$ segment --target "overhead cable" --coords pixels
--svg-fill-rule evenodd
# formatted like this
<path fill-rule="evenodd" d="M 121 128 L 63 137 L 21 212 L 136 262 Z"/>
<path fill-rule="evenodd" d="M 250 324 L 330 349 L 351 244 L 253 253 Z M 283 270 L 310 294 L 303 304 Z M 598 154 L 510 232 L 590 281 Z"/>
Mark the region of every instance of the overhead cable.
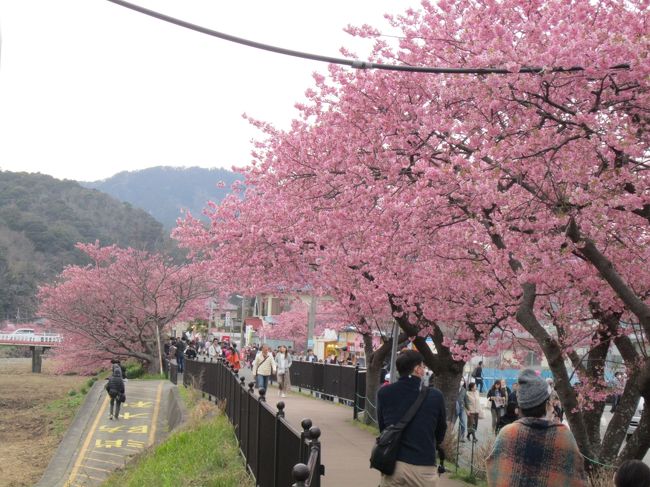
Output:
<path fill-rule="evenodd" d="M 348 66 L 357 69 L 375 69 L 397 71 L 443 74 L 514 74 L 521 73 L 540 74 L 548 72 L 573 72 L 584 71 L 583 67 L 578 66 L 570 67 L 554 67 L 550 68 L 521 66 L 518 70 L 511 70 L 500 68 L 451 68 L 384 64 L 360 60 L 353 60 L 308 53 L 270 45 L 238 37 L 201 26 L 122 0 L 107 0 L 107 1 L 169 23 L 231 42 L 284 55 L 333 64 Z M 608 69 L 630 69 L 629 64 L 618 64 Z"/>

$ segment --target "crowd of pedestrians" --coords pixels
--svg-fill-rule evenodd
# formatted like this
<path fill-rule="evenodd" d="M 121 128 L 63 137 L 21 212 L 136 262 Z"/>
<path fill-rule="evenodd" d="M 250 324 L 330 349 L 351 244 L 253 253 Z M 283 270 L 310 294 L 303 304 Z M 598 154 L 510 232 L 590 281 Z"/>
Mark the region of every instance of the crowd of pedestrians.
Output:
<path fill-rule="evenodd" d="M 491 487 L 585 487 L 589 485 L 582 455 L 569 428 L 562 422 L 564 413 L 552 379 L 545 379 L 531 369 L 521 370 L 511 390 L 504 380 L 495 380 L 485 395 L 490 412 L 491 430 L 497 437 L 486 461 L 487 484 Z M 428 374 L 422 355 L 415 350 L 405 349 L 397 357 L 395 367 L 399 378 L 392 384 L 387 384 L 380 388 L 377 397 L 377 414 L 380 431 L 399 424 L 422 393 L 423 399 L 401 433 L 394 470 L 390 475 L 382 474 L 381 487 L 404 486 L 436 486 L 443 468 L 444 454 L 441 446 L 446 434 L 448 417 L 442 392 L 428 385 Z M 236 345 L 216 339 L 200 343 L 184 336 L 178 339 L 172 338 L 165 346 L 166 357 L 177 360 L 179 373 L 183 370 L 185 358 L 194 359 L 200 355 L 212 358 L 223 357 L 237 370 L 242 366 L 248 367 L 253 373 L 257 387 L 267 389 L 274 379 L 278 382 L 278 394 L 285 398 L 291 387 L 290 369 L 294 359 L 291 348 L 283 345 L 272 351 L 268 345 L 251 345 L 238 352 Z M 458 421 L 459 442 L 477 442 L 478 422 L 485 418 L 481 394 L 483 386 L 483 363 L 479 362 L 467 379 L 461 381 L 453 415 Z M 644 462 L 631 461 L 623 463 L 616 471 L 613 480 L 615 487 L 650 487 L 650 470 Z M 114 365 L 113 374 L 106 387 L 111 398 L 110 419 L 117 419 L 124 390 L 121 367 Z M 352 364 L 352 354 L 333 354 L 320 361 L 311 349 L 294 357 L 299 361 Z"/>
<path fill-rule="evenodd" d="M 493 447 L 486 460 L 487 485 L 491 487 L 586 487 L 590 485 L 585 468 L 585 459 L 581 454 L 571 431 L 563 422 L 563 410 L 552 379 L 545 379 L 531 369 L 523 369 L 519 374 L 511 390 L 502 379 L 495 381 L 488 391 L 486 397 L 491 414 L 491 426 L 496 438 Z M 427 385 L 423 356 L 415 350 L 405 350 L 397 356 L 396 367 L 399 378 L 395 383 L 380 388 L 377 397 L 377 409 L 380 432 L 384 433 L 395 427 L 402 428 L 394 469 L 387 473 L 382 473 L 381 487 L 403 486 L 435 486 L 444 467 L 436 466 L 436 452 L 442 453 L 440 446 L 444 440 L 447 426 L 444 400 L 441 391 Z M 478 422 L 484 416 L 479 387 L 483 381 L 481 364 L 470 374 L 470 383 L 461 382 L 454 413 L 458 421 L 459 441 L 477 441 Z M 650 468 L 641 461 L 626 461 L 615 470 L 611 485 L 617 487 L 650 487 Z M 426 398 L 419 406 L 417 402 L 420 391 L 426 388 Z M 415 415 L 411 419 L 409 408 L 417 407 Z M 377 439 L 379 444 L 389 437 L 385 434 Z"/>

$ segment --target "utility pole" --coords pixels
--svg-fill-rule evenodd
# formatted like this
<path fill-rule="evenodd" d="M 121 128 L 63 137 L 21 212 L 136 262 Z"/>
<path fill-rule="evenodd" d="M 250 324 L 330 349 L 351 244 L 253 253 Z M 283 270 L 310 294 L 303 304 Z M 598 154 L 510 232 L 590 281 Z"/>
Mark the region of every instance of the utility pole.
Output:
<path fill-rule="evenodd" d="M 390 365 L 390 383 L 393 383 L 397 381 L 397 374 L 395 368 L 397 352 L 398 344 L 399 332 L 400 328 L 396 320 L 394 320 L 392 336 L 391 358 Z"/>
<path fill-rule="evenodd" d="M 242 296 L 241 307 L 241 316 L 240 345 L 240 350 L 244 349 L 245 343 L 245 338 L 244 334 L 245 330 L 245 321 L 247 308 L 246 303 L 247 305 L 247 300 L 246 296 Z"/>
<path fill-rule="evenodd" d="M 313 336 L 315 324 L 315 317 L 317 309 L 317 298 L 312 293 L 310 302 L 308 318 L 308 327 L 307 338 L 306 349 L 310 349 L 310 343 L 313 339 Z"/>

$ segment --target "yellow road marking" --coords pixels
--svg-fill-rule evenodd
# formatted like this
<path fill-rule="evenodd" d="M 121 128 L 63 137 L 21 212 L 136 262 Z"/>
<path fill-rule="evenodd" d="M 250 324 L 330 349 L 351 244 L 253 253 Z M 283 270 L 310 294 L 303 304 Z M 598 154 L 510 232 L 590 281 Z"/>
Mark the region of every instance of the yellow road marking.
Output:
<path fill-rule="evenodd" d="M 103 416 L 108 405 L 109 401 L 108 396 L 105 396 L 104 401 L 91 427 L 79 453 L 77 461 L 74 466 L 66 485 L 71 485 L 77 474 L 86 454 L 86 452 L 99 422 Z"/>
<path fill-rule="evenodd" d="M 151 428 L 148 439 L 148 446 L 152 445 L 155 439 L 155 434 L 157 427 L 157 421 L 160 408 L 161 399 L 162 391 L 162 383 L 159 383 L 157 390 L 156 396 L 156 400 L 152 419 Z"/>

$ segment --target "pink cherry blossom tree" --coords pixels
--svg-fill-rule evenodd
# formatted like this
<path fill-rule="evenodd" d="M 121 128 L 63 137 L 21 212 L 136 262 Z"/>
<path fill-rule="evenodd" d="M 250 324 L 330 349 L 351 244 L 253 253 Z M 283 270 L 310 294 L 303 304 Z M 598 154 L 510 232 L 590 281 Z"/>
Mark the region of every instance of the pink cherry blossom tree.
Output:
<path fill-rule="evenodd" d="M 210 209 L 212 227 L 203 230 L 188 222 L 177 233 L 189 247 L 257 285 L 307 283 L 329 291 L 360 319 L 388 310 L 422 350 L 451 406 L 459 374 L 469 356 L 533 341 L 547 359 L 577 442 L 585 456 L 605 462 L 615 461 L 639 394 L 650 399 L 650 363 L 643 345 L 650 333 L 648 253 L 650 212 L 648 141 L 649 72 L 646 0 L 626 2 L 574 0 L 524 4 L 516 0 L 485 2 L 444 0 L 390 19 L 403 32 L 398 47 L 390 46 L 373 27 L 349 28 L 352 34 L 377 38 L 373 61 L 460 67 L 492 66 L 513 71 L 510 75 L 438 75 L 380 71 L 354 72 L 332 66 L 328 77 L 318 76 L 290 129 L 284 132 L 253 120 L 267 137 L 256 146 L 253 165 L 246 172 L 248 189 L 244 202 L 233 199 Z M 630 376 L 623 399 L 603 438 L 600 432 L 607 355 L 613 346 L 620 352 Z M 650 445 L 650 414 L 646 409 L 638 429 L 617 458 L 642 457 Z M 423 345 L 425 336 L 432 336 L 438 353 L 433 355 Z M 518 74 L 523 65 L 544 68 L 537 74 Z M 582 386 L 571 385 L 576 373 Z"/>
<path fill-rule="evenodd" d="M 77 248 L 86 254 L 93 263 L 86 266 L 71 266 L 65 269 L 53 284 L 41 286 L 39 293 L 40 314 L 65 335 L 64 343 L 57 355 L 61 362 L 60 371 L 93 372 L 106 365 L 108 359 L 120 356 L 139 360 L 151 372 L 161 372 L 160 337 L 166 326 L 179 319 L 201 317 L 196 313 L 205 313 L 204 301 L 212 293 L 212 287 L 194 265 L 176 265 L 162 255 L 114 246 L 103 247 L 97 244 L 78 244 Z"/>

